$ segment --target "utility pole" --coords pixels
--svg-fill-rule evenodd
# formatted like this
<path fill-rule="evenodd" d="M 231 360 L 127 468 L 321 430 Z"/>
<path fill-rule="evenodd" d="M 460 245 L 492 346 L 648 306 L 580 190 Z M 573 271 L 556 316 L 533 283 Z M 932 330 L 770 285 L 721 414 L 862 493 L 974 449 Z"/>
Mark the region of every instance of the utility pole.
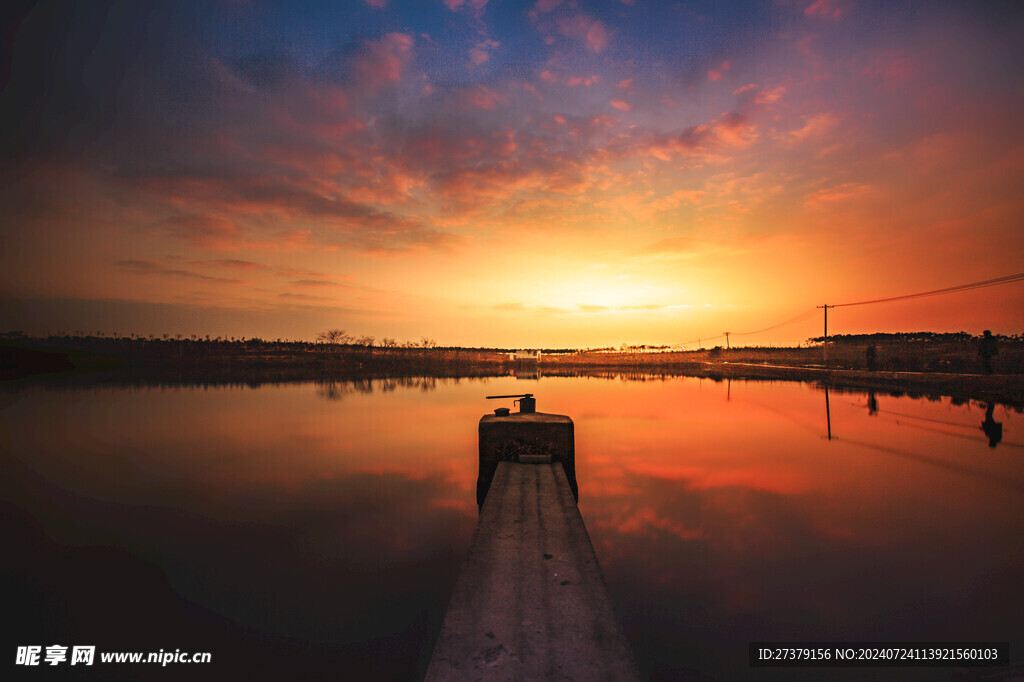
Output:
<path fill-rule="evenodd" d="M 729 338 L 730 332 L 724 332 L 725 338 L 726 336 L 727 346 L 727 351 L 729 348 Z"/>
<path fill-rule="evenodd" d="M 834 306 L 824 305 L 816 307 L 824 309 L 824 330 L 823 353 L 823 363 L 827 368 L 828 362 L 828 357 L 827 346 L 828 342 L 827 319 L 827 310 L 831 307 L 836 307 Z"/>

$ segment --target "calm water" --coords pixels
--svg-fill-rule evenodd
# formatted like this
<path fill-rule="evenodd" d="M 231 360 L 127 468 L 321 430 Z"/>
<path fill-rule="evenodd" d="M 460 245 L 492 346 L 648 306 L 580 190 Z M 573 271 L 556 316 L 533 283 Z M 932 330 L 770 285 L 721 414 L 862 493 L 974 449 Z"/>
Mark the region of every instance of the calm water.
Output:
<path fill-rule="evenodd" d="M 984 405 L 835 392 L 825 393 L 806 384 L 577 378 L 504 378 L 203 388 L 28 387 L 0 389 L 0 439 L 6 551 L 3 581 L 7 652 L 25 644 L 94 644 L 107 651 L 211 651 L 214 665 L 187 668 L 189 677 L 283 679 L 328 672 L 351 679 L 416 679 L 422 675 L 475 524 L 476 424 L 495 405 L 486 394 L 536 392 L 539 411 L 568 414 L 575 420 L 580 506 L 618 611 L 645 677 L 662 679 L 821 679 L 823 671 L 748 669 L 746 643 L 753 640 L 1009 640 L 1012 660 L 1024 659 L 1024 447 L 1022 415 L 997 405 L 988 421 L 1002 423 L 1001 439 L 990 448 Z M 952 669 L 881 670 L 878 679 L 952 679 Z M 136 679 L 147 669 L 107 666 L 102 676 Z M 830 670 L 830 679 L 865 679 L 871 670 Z"/>

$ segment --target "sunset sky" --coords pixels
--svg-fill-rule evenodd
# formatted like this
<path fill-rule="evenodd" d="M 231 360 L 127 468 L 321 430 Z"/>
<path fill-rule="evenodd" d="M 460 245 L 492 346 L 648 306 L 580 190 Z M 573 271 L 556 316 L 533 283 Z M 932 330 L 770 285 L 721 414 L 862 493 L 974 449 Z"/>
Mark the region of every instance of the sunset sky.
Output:
<path fill-rule="evenodd" d="M 472 346 L 561 347 L 680 343 L 771 327 L 823 305 L 899 296 L 1024 272 L 1024 127 L 1024 20 L 1018 2 L 859 2 L 840 0 L 657 2 L 650 0 L 363 0 L 305 3 L 199 0 L 192 2 L 16 2 L 3 9 L 0 331 L 184 334 L 311 339 L 321 330 Z M 915 331 L 1024 332 L 1024 283 L 964 293 L 829 311 L 829 332 Z M 772 331 L 734 338 L 734 344 L 795 344 L 822 333 L 821 313 Z"/>

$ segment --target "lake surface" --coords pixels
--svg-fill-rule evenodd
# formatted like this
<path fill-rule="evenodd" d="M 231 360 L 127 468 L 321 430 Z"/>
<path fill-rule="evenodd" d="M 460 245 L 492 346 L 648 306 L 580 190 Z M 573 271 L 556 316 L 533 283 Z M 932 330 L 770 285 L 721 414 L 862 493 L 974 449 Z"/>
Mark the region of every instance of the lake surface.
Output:
<path fill-rule="evenodd" d="M 214 664 L 188 667 L 189 677 L 279 679 L 330 674 L 352 679 L 418 679 L 423 673 L 476 522 L 477 420 L 497 405 L 488 395 L 535 392 L 539 411 L 570 415 L 575 422 L 579 503 L 614 602 L 645 678 L 670 679 L 952 679 L 952 669 L 752 669 L 747 666 L 748 641 L 1010 641 L 1011 660 L 1024 660 L 1024 417 L 1011 409 L 939 400 L 836 392 L 792 382 L 716 382 L 691 378 L 548 378 L 526 381 L 509 378 L 430 379 L 208 387 L 24 386 L 0 388 L 0 417 L 6 557 L 3 561 L 8 653 L 22 645 L 90 645 L 104 651 L 210 651 Z M 138 679 L 140 667 L 106 665 L 103 678 Z"/>

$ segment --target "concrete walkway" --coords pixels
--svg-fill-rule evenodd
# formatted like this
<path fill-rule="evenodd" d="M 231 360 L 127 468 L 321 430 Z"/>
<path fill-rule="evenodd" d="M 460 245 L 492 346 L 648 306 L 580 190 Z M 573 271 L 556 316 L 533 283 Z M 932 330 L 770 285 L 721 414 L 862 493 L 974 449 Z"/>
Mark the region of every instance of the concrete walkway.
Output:
<path fill-rule="evenodd" d="M 630 648 L 617 624 L 595 554 L 561 464 L 499 463 L 481 512 L 469 557 L 459 576 L 425 680 L 639 680 Z"/>

